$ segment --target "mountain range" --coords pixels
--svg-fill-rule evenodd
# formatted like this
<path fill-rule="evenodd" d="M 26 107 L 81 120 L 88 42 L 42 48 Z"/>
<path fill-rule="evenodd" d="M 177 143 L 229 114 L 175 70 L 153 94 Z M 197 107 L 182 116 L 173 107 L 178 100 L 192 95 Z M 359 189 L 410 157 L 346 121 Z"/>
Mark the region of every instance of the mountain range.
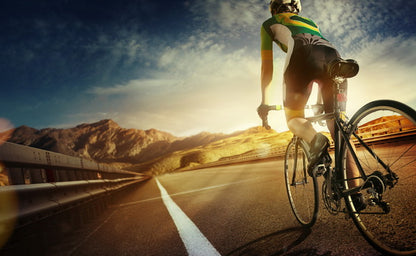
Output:
<path fill-rule="evenodd" d="M 191 162 L 198 163 L 207 162 L 206 157 L 202 157 L 200 152 L 205 151 L 204 148 L 213 143 L 230 138 L 234 138 L 248 131 L 237 132 L 232 134 L 212 133 L 203 132 L 193 136 L 187 137 L 177 137 L 169 133 L 153 129 L 145 130 L 121 128 L 117 123 L 109 119 L 89 124 L 85 123 L 72 128 L 63 129 L 47 128 L 38 130 L 27 126 L 20 126 L 14 130 L 8 141 L 15 143 L 47 150 L 73 156 L 77 156 L 93 160 L 97 162 L 112 164 L 125 169 L 144 172 L 151 170 L 151 172 L 160 172 L 171 171 L 179 168 L 188 166 Z M 173 156 L 176 156 L 174 163 L 168 165 L 165 163 L 171 161 Z M 235 147 L 240 147 L 239 143 L 229 141 Z M 219 154 L 219 157 L 228 156 L 233 153 L 229 150 L 231 154 Z M 257 146 L 252 145 L 253 148 L 245 148 L 243 149 L 249 151 Z M 256 133 L 264 129 L 258 128 Z M 241 154 L 241 150 L 237 150 L 236 153 Z M 206 151 L 212 151 L 212 148 Z M 191 152 L 199 152 L 198 154 Z"/>

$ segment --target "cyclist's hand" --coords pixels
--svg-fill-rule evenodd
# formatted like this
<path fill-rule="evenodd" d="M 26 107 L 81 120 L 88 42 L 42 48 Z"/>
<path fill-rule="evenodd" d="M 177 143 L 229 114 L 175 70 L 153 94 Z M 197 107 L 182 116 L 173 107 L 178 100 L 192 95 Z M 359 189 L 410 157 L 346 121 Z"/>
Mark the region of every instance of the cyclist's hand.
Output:
<path fill-rule="evenodd" d="M 258 114 L 261 119 L 267 118 L 269 110 L 270 110 L 270 107 L 268 105 L 262 104 L 257 108 L 257 112 Z"/>
<path fill-rule="evenodd" d="M 270 129 L 271 128 L 269 124 L 268 123 L 268 112 L 272 109 L 271 106 L 265 105 L 266 104 L 262 104 L 257 108 L 257 112 L 259 116 L 262 120 L 262 126 L 266 128 L 266 129 Z"/>

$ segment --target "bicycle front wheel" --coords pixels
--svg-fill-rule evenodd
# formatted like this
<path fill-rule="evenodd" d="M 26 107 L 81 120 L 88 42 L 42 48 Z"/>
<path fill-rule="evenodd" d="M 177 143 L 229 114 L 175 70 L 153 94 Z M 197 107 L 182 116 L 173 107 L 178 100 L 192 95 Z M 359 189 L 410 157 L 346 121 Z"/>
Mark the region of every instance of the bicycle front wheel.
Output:
<path fill-rule="evenodd" d="M 357 159 L 357 165 L 361 165 L 365 174 L 361 178 L 362 187 L 361 191 L 367 204 L 366 209 L 359 211 L 349 195 L 346 199 L 346 204 L 356 225 L 368 242 L 381 252 L 396 255 L 416 255 L 416 145 L 416 112 L 409 107 L 399 102 L 387 100 L 381 100 L 369 103 L 360 109 L 351 119 L 352 131 L 350 135 L 350 141 L 354 142 Z M 346 156 L 349 149 L 344 144 L 343 151 L 343 156 L 344 177 L 346 177 Z M 344 185 L 348 189 L 348 182 L 346 178 Z"/>
<path fill-rule="evenodd" d="M 288 196 L 292 210 L 296 218 L 302 226 L 311 227 L 316 221 L 318 215 L 319 199 L 319 194 L 317 181 L 316 177 L 311 177 L 307 172 L 308 162 L 305 148 L 299 143 L 299 139 L 292 139 L 287 148 L 285 156 L 285 179 Z"/>

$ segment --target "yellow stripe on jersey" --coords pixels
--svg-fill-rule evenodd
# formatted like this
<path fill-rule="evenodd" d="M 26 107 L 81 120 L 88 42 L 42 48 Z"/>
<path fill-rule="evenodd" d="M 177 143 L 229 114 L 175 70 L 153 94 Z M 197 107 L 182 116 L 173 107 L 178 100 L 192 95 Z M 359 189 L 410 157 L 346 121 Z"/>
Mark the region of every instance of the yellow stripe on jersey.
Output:
<path fill-rule="evenodd" d="M 293 13 L 281 13 L 275 16 L 278 23 L 288 26 L 294 26 L 299 28 L 300 29 L 304 29 L 311 30 L 315 32 L 320 34 L 320 32 L 318 26 L 313 22 L 309 19 L 299 16 Z"/>

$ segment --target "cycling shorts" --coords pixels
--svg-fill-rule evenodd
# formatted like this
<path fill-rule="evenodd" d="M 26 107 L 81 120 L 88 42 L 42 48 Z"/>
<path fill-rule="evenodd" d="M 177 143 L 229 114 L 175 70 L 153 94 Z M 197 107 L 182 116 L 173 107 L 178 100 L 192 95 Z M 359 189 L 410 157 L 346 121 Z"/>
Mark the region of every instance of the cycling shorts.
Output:
<path fill-rule="evenodd" d="M 324 104 L 324 109 L 327 113 L 333 111 L 333 90 L 332 81 L 327 73 L 327 64 L 333 60 L 340 57 L 338 51 L 329 44 L 326 40 L 319 38 L 314 38 L 309 35 L 307 38 L 303 36 L 295 36 L 293 50 L 291 56 L 288 56 L 289 62 L 284 74 L 284 102 L 286 117 L 288 121 L 295 117 L 304 117 L 304 109 L 310 95 L 312 87 L 312 82 L 318 82 L 322 93 Z M 346 92 L 347 86 L 346 81 L 341 86 Z"/>

